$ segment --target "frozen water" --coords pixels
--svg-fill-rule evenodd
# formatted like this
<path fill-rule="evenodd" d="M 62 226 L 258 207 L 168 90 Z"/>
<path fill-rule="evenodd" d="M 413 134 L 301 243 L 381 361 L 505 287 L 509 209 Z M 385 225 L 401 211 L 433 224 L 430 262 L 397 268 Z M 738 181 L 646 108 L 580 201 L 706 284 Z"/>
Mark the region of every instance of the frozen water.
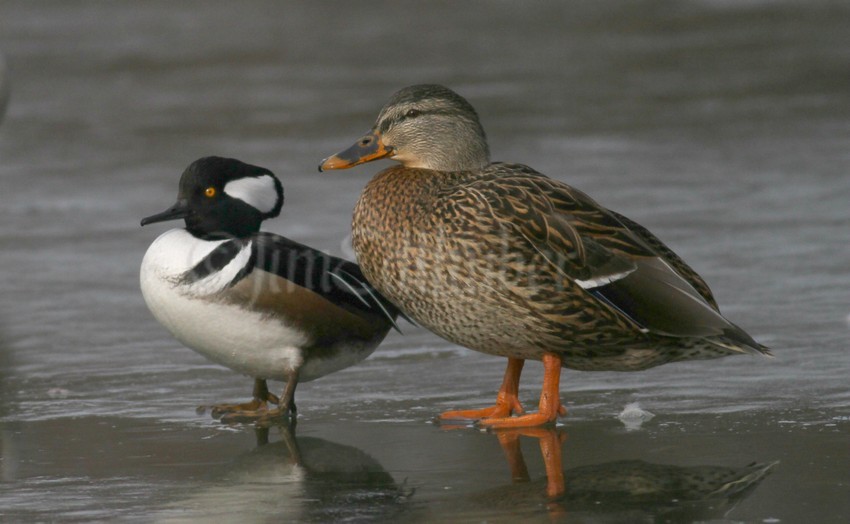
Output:
<path fill-rule="evenodd" d="M 624 424 L 627 430 L 636 430 L 641 428 L 642 424 L 652 419 L 655 415 L 641 408 L 639 402 L 635 402 L 626 405 L 622 412 L 618 415 L 618 419 Z"/>
<path fill-rule="evenodd" d="M 274 521 L 281 506 L 289 503 L 301 521 L 408 521 L 411 509 L 419 521 L 515 522 L 556 520 L 535 482 L 546 474 L 535 431 L 517 436 L 526 461 L 506 461 L 503 445 L 512 435 L 429 424 L 439 411 L 492 405 L 506 361 L 460 348 L 405 323 L 364 363 L 298 388 L 300 417 L 295 442 L 272 435 L 271 448 L 248 427 L 225 427 L 194 412 L 197 405 L 248 399 L 252 380 L 211 364 L 173 340 L 147 311 L 138 288 L 138 264 L 159 230 L 139 229 L 138 220 L 173 203 L 180 173 L 193 159 L 210 154 L 232 156 L 274 170 L 286 186 L 286 206 L 266 228 L 337 255 L 346 253 L 352 207 L 365 183 L 389 161 L 321 175 L 315 171 L 320 159 L 350 144 L 368 129 L 389 94 L 416 82 L 443 82 L 468 97 L 481 116 L 495 160 L 524 162 L 647 226 L 706 278 L 726 315 L 774 351 L 775 359 L 741 357 L 667 365 L 639 373 L 585 373 L 563 370 L 560 396 L 570 413 L 560 421 L 565 481 L 577 470 L 588 487 L 620 486 L 621 463 L 640 464 L 638 488 L 680 481 L 695 464 L 726 470 L 782 460 L 767 480 L 737 498 L 686 508 L 667 501 L 595 504 L 597 492 L 575 493 L 559 507 L 568 518 L 585 521 L 716 521 L 849 522 L 850 496 L 848 313 L 850 165 L 850 87 L 847 74 L 850 10 L 846 2 L 828 0 L 768 2 L 544 1 L 531 10 L 517 2 L 432 2 L 377 0 L 372 10 L 348 2 L 204 1 L 88 2 L 2 0 L 0 38 L 12 89 L 0 138 L 0 521 L 149 521 L 195 511 L 200 500 L 251 490 L 251 478 L 287 478 L 302 458 L 305 477 L 294 477 L 285 498 L 266 492 L 243 521 Z M 542 365 L 528 362 L 519 388 L 522 403 L 533 410 L 541 390 Z M 634 431 L 624 431 L 617 414 L 637 398 L 658 416 Z M 349 456 L 351 463 L 318 461 L 315 455 Z M 407 478 L 413 497 L 395 497 Z"/>

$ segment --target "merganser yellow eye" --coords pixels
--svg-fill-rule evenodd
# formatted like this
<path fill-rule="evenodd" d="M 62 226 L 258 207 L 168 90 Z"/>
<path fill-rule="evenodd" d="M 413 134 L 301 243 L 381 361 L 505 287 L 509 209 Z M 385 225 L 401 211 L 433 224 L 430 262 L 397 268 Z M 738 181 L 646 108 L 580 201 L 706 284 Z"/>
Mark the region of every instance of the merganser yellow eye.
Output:
<path fill-rule="evenodd" d="M 215 196 L 216 194 L 216 189 L 213 187 L 209 187 L 203 192 L 206 196 L 211 198 Z"/>

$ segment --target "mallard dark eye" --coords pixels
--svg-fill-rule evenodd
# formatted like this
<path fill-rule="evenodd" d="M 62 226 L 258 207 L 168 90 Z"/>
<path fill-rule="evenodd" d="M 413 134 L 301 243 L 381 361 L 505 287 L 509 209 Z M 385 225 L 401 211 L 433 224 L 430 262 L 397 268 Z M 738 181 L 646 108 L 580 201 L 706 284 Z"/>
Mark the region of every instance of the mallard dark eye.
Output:
<path fill-rule="evenodd" d="M 417 117 L 421 115 L 421 111 L 417 109 L 411 109 L 406 112 L 405 117 L 408 118 L 413 118 Z"/>

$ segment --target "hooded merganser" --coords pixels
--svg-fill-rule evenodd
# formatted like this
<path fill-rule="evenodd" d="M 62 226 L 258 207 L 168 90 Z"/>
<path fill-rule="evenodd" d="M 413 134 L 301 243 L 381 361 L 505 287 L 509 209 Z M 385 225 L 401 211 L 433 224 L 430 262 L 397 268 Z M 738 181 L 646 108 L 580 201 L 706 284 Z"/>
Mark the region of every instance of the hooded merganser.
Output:
<path fill-rule="evenodd" d="M 250 403 L 213 405 L 213 414 L 228 422 L 295 415 L 294 393 L 297 383 L 309 381 L 357 363 L 369 356 L 395 324 L 397 310 L 368 284 L 357 265 L 271 233 L 259 231 L 262 221 L 279 215 L 284 200 L 282 184 L 270 170 L 229 158 L 207 157 L 193 162 L 181 176 L 177 202 L 164 212 L 142 219 L 141 225 L 183 218 L 186 227 L 173 229 L 161 234 L 146 251 L 140 271 L 141 291 L 151 312 L 179 341 L 213 361 L 255 378 L 254 397 Z M 286 386 L 280 398 L 268 392 L 266 379 L 285 380 Z M 268 402 L 279 404 L 273 409 Z"/>

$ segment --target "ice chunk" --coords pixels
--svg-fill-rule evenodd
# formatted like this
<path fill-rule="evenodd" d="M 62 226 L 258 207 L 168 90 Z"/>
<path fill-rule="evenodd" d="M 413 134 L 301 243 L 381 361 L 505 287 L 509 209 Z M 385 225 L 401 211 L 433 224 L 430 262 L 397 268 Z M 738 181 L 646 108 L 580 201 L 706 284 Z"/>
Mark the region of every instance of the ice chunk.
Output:
<path fill-rule="evenodd" d="M 63 388 L 55 387 L 47 390 L 47 396 L 51 399 L 66 399 L 72 393 L 68 390 Z"/>
<path fill-rule="evenodd" d="M 625 425 L 626 429 L 630 431 L 639 429 L 643 423 L 653 418 L 653 414 L 641 408 L 638 402 L 634 402 L 626 405 L 623 411 L 618 416 L 619 420 Z"/>

